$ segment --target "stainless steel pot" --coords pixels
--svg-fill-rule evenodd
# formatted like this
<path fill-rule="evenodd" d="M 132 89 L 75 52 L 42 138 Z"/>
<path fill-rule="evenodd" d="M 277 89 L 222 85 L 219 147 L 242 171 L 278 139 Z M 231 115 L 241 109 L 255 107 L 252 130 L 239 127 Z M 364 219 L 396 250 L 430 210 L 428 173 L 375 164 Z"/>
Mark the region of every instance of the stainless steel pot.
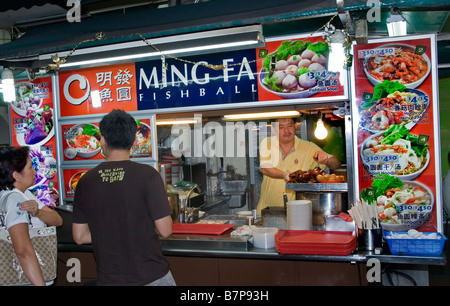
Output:
<path fill-rule="evenodd" d="M 342 212 L 346 212 L 347 208 L 348 196 L 346 192 L 297 192 L 296 198 L 299 200 L 309 200 L 312 202 L 313 224 L 314 229 L 318 230 L 325 229 L 325 221 L 327 216 L 337 215 Z"/>

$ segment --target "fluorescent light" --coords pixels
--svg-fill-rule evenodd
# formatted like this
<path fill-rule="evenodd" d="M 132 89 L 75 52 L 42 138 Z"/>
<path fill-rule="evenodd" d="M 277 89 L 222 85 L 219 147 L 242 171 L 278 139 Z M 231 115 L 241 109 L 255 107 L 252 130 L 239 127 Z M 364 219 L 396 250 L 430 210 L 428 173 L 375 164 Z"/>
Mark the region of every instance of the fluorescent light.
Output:
<path fill-rule="evenodd" d="M 194 124 L 198 122 L 198 120 L 194 119 L 176 119 L 172 120 L 158 120 L 156 121 L 156 125 L 167 125 L 184 124 Z"/>
<path fill-rule="evenodd" d="M 101 107 L 101 103 L 100 92 L 98 90 L 94 90 L 90 92 L 92 93 L 91 94 L 92 106 L 95 108 Z"/>
<path fill-rule="evenodd" d="M 214 49 L 227 48 L 239 46 L 253 45 L 259 43 L 257 40 L 247 40 L 245 41 L 238 41 L 234 42 L 217 44 L 192 47 L 183 48 L 170 50 L 159 52 L 151 52 L 136 54 L 132 54 L 121 56 L 109 57 L 90 60 L 77 61 L 65 63 L 60 65 L 61 69 L 62 68 L 85 65 L 89 65 L 107 62 L 123 61 L 128 60 L 142 58 L 155 57 L 163 55 L 181 53 L 194 52 L 207 50 Z"/>
<path fill-rule="evenodd" d="M 11 70 L 7 68 L 4 68 L 1 74 L 1 83 L 0 88 L 3 93 L 3 98 L 5 102 L 11 102 L 15 101 L 16 97 L 15 90 L 14 82 L 14 78 L 13 74 Z"/>
<path fill-rule="evenodd" d="M 224 119 L 229 120 L 241 120 L 254 119 L 271 118 L 292 117 L 300 116 L 298 111 L 280 111 L 278 112 L 270 112 L 254 113 L 236 114 L 224 115 Z"/>
<path fill-rule="evenodd" d="M 390 37 L 395 36 L 399 36 L 406 35 L 407 33 L 407 22 L 400 12 L 392 11 L 391 10 L 391 15 L 386 21 L 387 26 L 389 35 Z"/>

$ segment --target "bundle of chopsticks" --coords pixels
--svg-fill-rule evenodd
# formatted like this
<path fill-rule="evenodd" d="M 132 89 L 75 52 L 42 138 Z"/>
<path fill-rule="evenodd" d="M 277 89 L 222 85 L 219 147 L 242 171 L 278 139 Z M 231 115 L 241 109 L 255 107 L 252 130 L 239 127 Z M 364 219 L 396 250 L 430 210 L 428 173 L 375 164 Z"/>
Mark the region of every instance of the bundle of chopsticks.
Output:
<path fill-rule="evenodd" d="M 358 200 L 356 203 L 348 212 L 355 222 L 356 226 L 361 229 L 380 229 L 380 224 L 377 211 L 377 204 L 370 204 L 364 201 Z"/>

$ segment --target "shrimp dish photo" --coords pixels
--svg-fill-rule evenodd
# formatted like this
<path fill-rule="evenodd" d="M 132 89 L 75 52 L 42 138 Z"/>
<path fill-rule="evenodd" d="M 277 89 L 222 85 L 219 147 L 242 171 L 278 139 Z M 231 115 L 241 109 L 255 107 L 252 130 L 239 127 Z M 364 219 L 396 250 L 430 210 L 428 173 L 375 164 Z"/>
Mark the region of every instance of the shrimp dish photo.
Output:
<path fill-rule="evenodd" d="M 365 63 L 365 69 L 368 74 L 376 80 L 380 82 L 387 80 L 395 81 L 396 80 L 403 84 L 409 84 L 417 82 L 426 76 L 429 71 L 429 64 L 423 55 L 415 54 L 415 49 L 409 46 L 399 46 L 397 47 L 392 47 L 392 52 L 389 52 L 383 55 L 377 54 L 368 58 Z"/>
<path fill-rule="evenodd" d="M 384 131 L 394 124 L 400 124 L 404 125 L 411 124 L 415 124 L 420 118 L 424 112 L 428 107 L 428 96 L 424 95 L 419 95 L 416 90 L 409 90 L 404 92 L 396 91 L 374 102 L 372 107 L 360 110 L 360 126 L 364 129 L 371 131 Z"/>

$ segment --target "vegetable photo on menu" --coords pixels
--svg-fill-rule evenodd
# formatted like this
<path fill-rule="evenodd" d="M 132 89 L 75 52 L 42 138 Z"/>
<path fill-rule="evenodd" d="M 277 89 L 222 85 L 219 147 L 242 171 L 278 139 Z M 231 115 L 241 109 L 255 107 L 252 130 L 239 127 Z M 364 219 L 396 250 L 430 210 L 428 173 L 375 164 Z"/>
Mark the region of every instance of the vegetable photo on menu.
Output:
<path fill-rule="evenodd" d="M 365 93 L 363 96 L 363 102 L 359 107 L 360 120 L 359 124 L 360 128 L 375 133 L 386 130 L 394 124 L 403 125 L 409 130 L 418 123 L 427 110 L 429 105 L 429 96 L 423 92 L 415 89 L 409 89 L 398 81 L 392 81 L 386 80 L 374 86 L 373 93 Z"/>

